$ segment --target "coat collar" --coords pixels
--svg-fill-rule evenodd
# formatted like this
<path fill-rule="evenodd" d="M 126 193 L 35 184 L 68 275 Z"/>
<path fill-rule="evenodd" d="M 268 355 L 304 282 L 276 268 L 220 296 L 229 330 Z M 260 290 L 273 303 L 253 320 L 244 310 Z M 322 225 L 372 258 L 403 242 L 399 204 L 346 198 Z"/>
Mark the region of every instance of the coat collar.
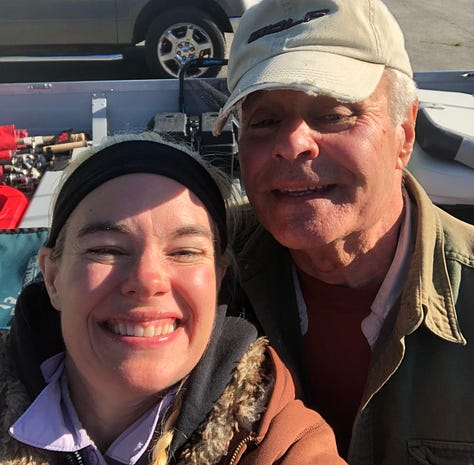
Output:
<path fill-rule="evenodd" d="M 453 288 L 449 275 L 445 250 L 445 237 L 439 209 L 433 206 L 427 195 L 412 175 L 405 171 L 405 185 L 417 212 L 417 227 L 415 247 L 406 285 L 401 302 L 402 308 L 406 308 L 406 312 L 402 312 L 399 322 L 401 331 L 405 334 L 410 334 L 423 322 L 430 331 L 439 337 L 447 341 L 465 345 L 466 341 L 461 331 L 457 318 L 453 294 L 458 290 Z"/>
<path fill-rule="evenodd" d="M 446 260 L 445 234 L 440 215 L 446 215 L 439 208 L 435 207 L 423 189 L 409 172 L 405 170 L 404 177 L 405 187 L 413 204 L 413 213 L 416 226 L 416 240 L 406 285 L 402 296 L 401 305 L 406 309 L 397 321 L 398 332 L 403 336 L 414 332 L 423 322 L 433 334 L 447 341 L 465 345 L 466 340 L 461 331 L 456 315 L 454 294 L 458 293 L 451 282 Z M 251 236 L 240 257 L 242 282 L 255 308 L 272 308 L 272 298 L 277 308 L 287 304 L 289 309 L 296 308 L 293 281 L 290 271 L 291 267 L 291 258 L 288 250 L 276 242 L 274 238 L 259 225 Z M 273 312 L 269 327 L 274 327 L 277 333 L 278 316 Z M 281 288 L 289 291 L 286 297 L 289 302 L 281 302 L 282 294 L 277 291 Z M 272 293 L 261 289 L 262 282 L 271 283 Z M 295 330 L 290 320 L 285 319 L 284 330 Z M 295 320 L 296 310 L 287 312 Z M 270 336 L 273 345 L 279 348 Z M 266 276 L 265 280 L 261 279 L 262 273 Z M 266 317 L 259 314 L 258 319 Z"/>

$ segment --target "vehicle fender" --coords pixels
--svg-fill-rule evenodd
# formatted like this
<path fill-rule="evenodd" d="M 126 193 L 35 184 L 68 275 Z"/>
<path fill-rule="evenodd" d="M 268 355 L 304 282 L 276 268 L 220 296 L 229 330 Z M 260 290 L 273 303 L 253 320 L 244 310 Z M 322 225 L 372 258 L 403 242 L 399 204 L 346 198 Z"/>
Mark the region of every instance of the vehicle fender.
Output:
<path fill-rule="evenodd" d="M 189 7 L 195 9 L 199 9 L 206 12 L 213 20 L 222 32 L 232 32 L 232 26 L 225 12 L 219 4 L 212 0 L 175 0 L 173 3 L 173 8 L 178 8 Z M 165 0 L 150 0 L 143 8 L 138 15 L 134 27 L 133 38 L 133 42 L 137 43 L 145 40 L 147 30 L 154 19 L 164 10 L 170 11 L 169 1 Z"/>

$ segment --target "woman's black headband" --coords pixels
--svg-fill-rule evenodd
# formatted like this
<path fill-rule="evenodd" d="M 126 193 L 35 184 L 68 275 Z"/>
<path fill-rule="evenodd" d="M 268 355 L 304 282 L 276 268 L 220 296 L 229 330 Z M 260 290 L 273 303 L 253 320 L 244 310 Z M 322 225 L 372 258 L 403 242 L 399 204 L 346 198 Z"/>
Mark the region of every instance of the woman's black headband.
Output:
<path fill-rule="evenodd" d="M 119 176 L 134 173 L 150 173 L 166 176 L 185 186 L 199 198 L 216 224 L 219 236 L 221 253 L 225 251 L 227 244 L 226 210 L 222 195 L 216 183 L 204 166 L 187 153 L 171 146 L 154 141 L 140 140 L 129 140 L 110 145 L 99 151 L 81 163 L 65 182 L 60 191 L 54 207 L 52 223 L 46 246 L 51 248 L 55 245 L 59 232 L 74 209 L 87 194 L 105 182 Z"/>

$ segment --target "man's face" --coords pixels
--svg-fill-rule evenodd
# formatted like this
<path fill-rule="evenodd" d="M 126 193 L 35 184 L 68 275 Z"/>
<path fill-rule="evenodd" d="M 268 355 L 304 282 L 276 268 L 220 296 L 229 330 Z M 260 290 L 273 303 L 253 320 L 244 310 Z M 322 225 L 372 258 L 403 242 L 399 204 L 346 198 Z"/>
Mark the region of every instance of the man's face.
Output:
<path fill-rule="evenodd" d="M 242 127 L 239 145 L 239 154 L 243 178 L 249 199 L 259 219 L 280 243 L 293 250 L 308 250 L 353 237 L 382 236 L 396 221 L 402 210 L 401 182 L 402 170 L 407 164 L 413 143 L 414 111 L 410 112 L 407 122 L 394 125 L 389 114 L 389 80 L 384 76 L 373 94 L 364 101 L 352 104 L 344 104 L 325 96 L 311 96 L 301 91 L 287 90 L 259 91 L 246 98 L 242 110 Z"/>

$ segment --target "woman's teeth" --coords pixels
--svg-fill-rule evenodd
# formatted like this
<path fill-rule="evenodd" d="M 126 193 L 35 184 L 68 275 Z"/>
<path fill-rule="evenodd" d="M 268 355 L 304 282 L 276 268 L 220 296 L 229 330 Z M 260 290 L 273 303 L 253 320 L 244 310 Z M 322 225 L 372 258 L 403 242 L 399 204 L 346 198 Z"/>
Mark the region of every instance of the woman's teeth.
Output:
<path fill-rule="evenodd" d="M 115 334 L 124 336 L 143 337 L 148 338 L 160 336 L 164 336 L 169 334 L 176 330 L 177 326 L 176 320 L 172 323 L 148 324 L 146 325 L 126 323 L 110 324 L 109 323 L 108 328 Z"/>

